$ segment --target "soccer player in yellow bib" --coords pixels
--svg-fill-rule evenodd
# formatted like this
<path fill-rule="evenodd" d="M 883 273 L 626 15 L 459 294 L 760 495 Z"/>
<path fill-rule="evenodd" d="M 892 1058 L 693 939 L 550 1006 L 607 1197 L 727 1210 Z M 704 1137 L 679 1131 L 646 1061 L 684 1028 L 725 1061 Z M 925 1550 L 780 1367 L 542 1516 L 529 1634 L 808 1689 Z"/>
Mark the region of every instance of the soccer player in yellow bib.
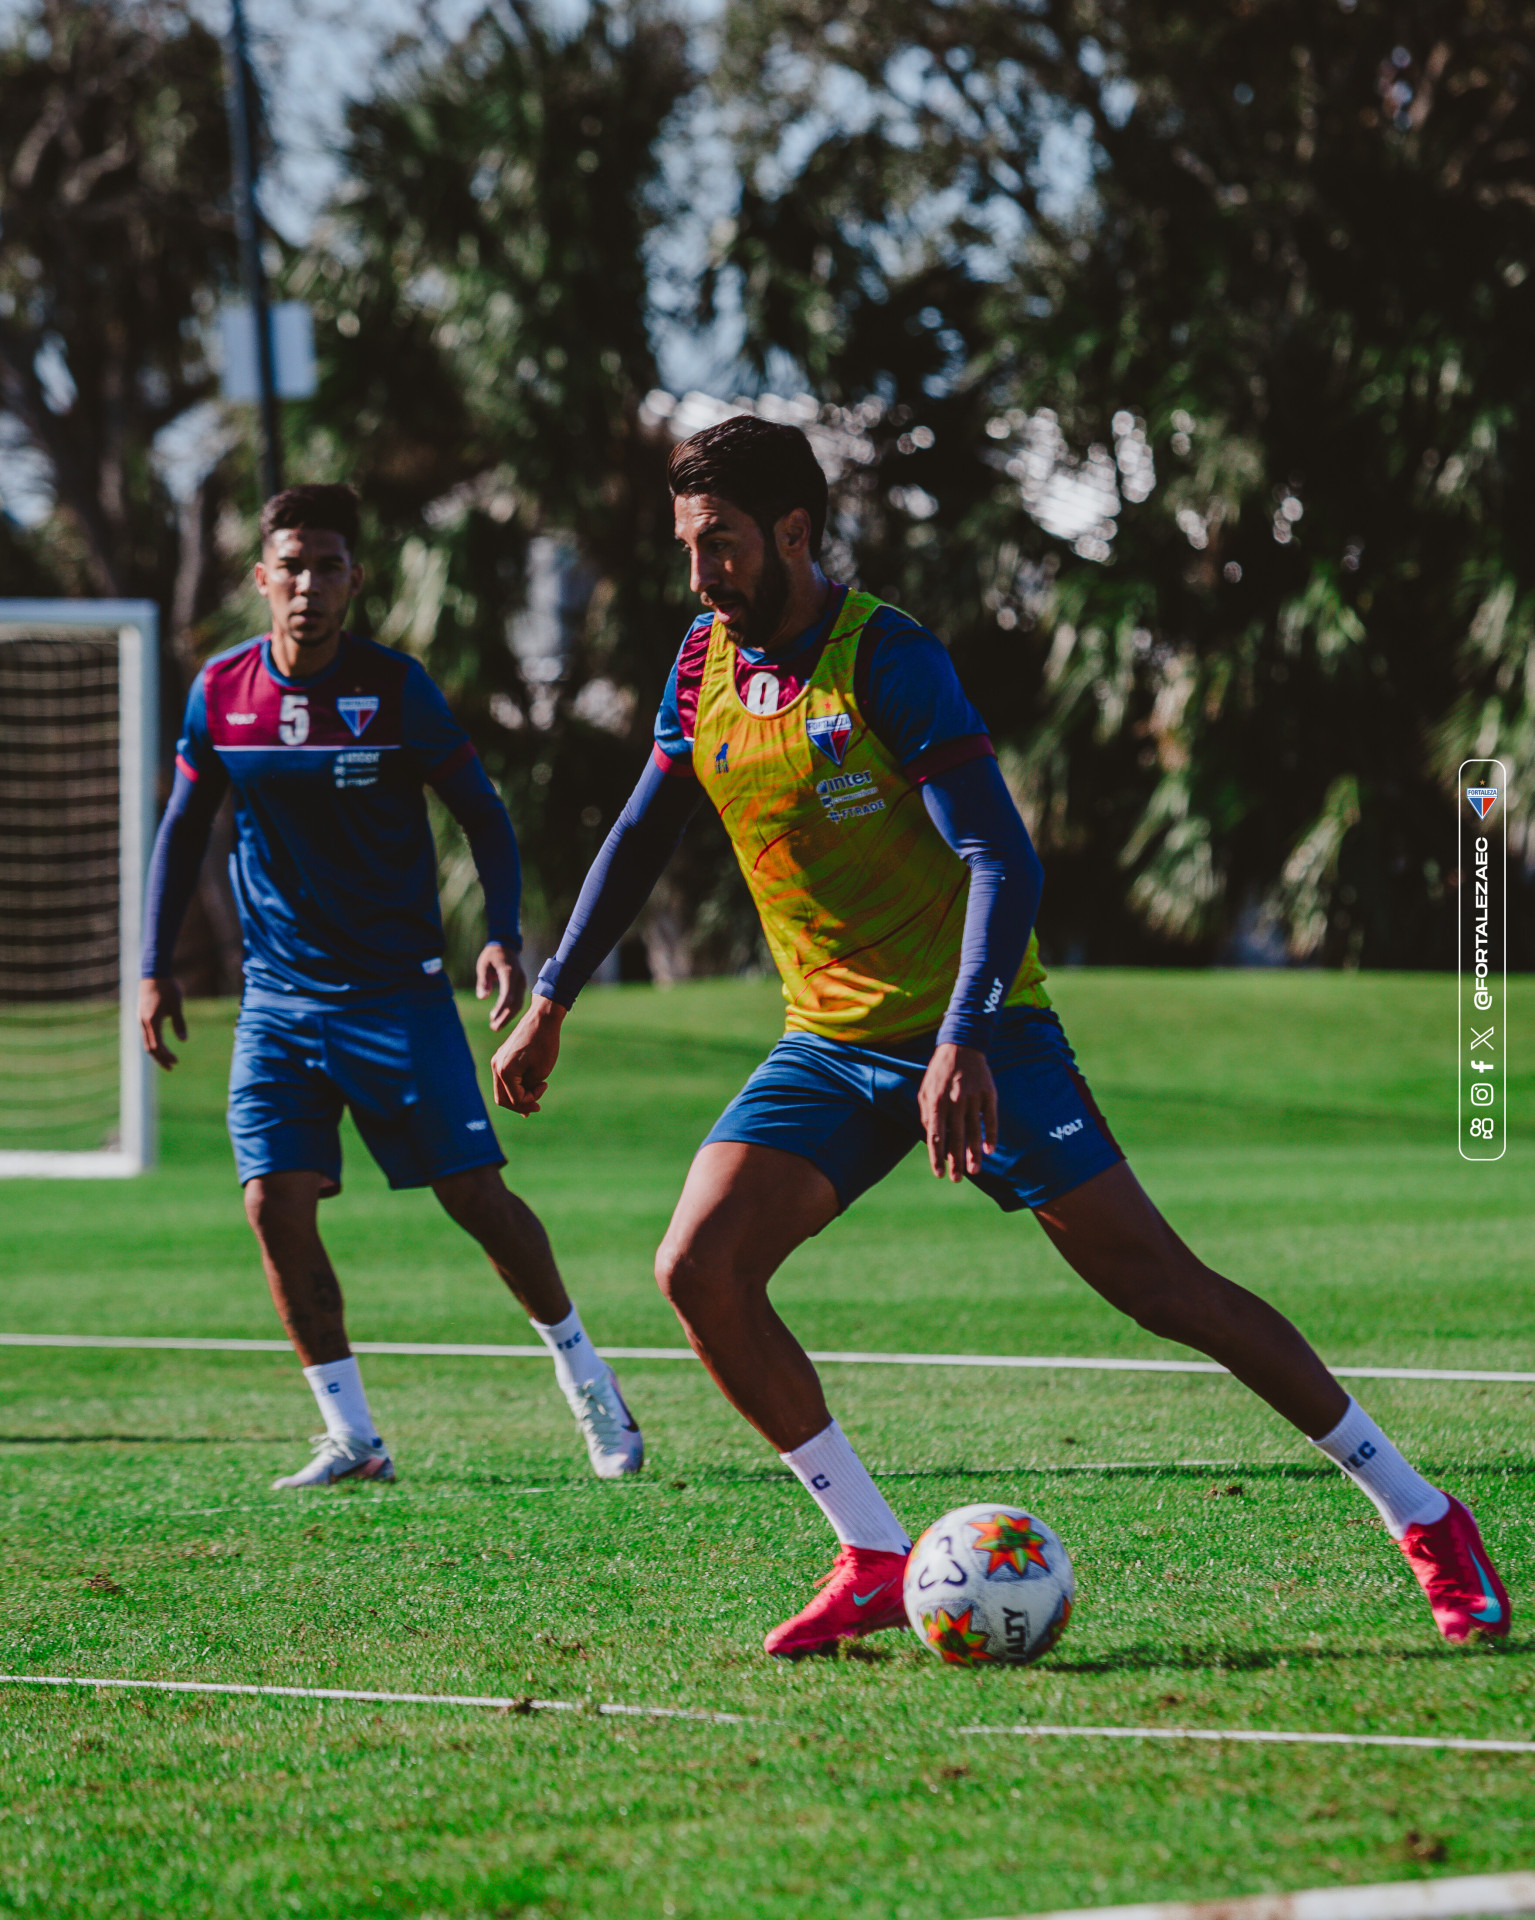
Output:
<path fill-rule="evenodd" d="M 702 791 L 725 825 L 785 988 L 787 1032 L 713 1129 L 694 1160 L 657 1259 L 656 1274 L 693 1347 L 725 1395 L 777 1451 L 824 1512 L 841 1548 L 816 1597 L 766 1636 L 768 1653 L 796 1656 L 904 1622 L 900 1590 L 910 1538 L 830 1413 L 814 1365 L 769 1300 L 770 1279 L 785 1259 L 924 1141 L 935 1176 L 971 1180 L 1007 1211 L 1028 1209 L 1079 1276 L 1143 1327 L 1211 1355 L 1302 1432 L 1362 1487 L 1401 1546 L 1447 1639 L 1508 1633 L 1510 1606 L 1467 1508 L 1418 1474 L 1277 1310 L 1199 1261 L 1166 1223 L 1130 1171 L 1078 1070 L 1047 996 L 1033 930 L 1043 871 L 1000 775 L 986 732 L 938 640 L 908 616 L 828 580 L 819 564 L 828 488 L 807 440 L 797 429 L 738 415 L 677 445 L 669 465 L 676 529 L 706 611 L 686 635 L 657 720 L 655 755 L 589 874 L 556 956 L 540 974 L 529 1011 L 494 1059 L 497 1102 L 522 1114 L 536 1113 L 555 1067 L 566 1011 L 648 897 Z"/>

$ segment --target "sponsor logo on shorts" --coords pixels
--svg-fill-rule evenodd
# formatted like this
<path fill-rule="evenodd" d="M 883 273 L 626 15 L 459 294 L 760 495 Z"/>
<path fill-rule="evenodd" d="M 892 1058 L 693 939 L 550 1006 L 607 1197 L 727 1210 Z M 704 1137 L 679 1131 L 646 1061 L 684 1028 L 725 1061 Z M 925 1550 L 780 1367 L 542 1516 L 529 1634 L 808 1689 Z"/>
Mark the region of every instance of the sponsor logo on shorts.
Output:
<path fill-rule="evenodd" d="M 465 1123 L 468 1131 L 482 1131 L 487 1129 L 489 1124 L 487 1120 L 480 1119 Z"/>
<path fill-rule="evenodd" d="M 1085 1129 L 1085 1121 L 1080 1117 L 1050 1130 L 1050 1137 L 1055 1141 L 1059 1142 Z"/>
<path fill-rule="evenodd" d="M 438 956 L 421 962 L 421 971 L 427 975 L 434 975 L 440 973 L 443 967 L 443 960 Z"/>

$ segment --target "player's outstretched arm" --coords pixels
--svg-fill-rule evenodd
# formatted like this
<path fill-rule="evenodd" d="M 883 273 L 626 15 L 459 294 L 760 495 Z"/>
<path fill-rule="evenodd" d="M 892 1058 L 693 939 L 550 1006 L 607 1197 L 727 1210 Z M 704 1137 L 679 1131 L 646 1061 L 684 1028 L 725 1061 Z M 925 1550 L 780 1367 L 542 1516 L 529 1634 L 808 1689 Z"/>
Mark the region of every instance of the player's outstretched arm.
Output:
<path fill-rule="evenodd" d="M 152 850 L 146 888 L 139 1016 L 145 1051 L 166 1071 L 176 1066 L 177 1056 L 164 1041 L 163 1026 L 168 1018 L 176 1037 L 184 1042 L 187 1036 L 181 991 L 172 974 L 172 959 L 179 931 L 192 897 L 213 821 L 228 783 L 215 763 L 201 776 L 190 771 L 178 751 L 178 767 L 170 798 Z"/>
<path fill-rule="evenodd" d="M 613 949 L 651 893 L 700 797 L 694 779 L 671 776 L 651 761 L 589 870 L 556 955 L 545 965 L 535 985 L 529 1011 L 492 1060 L 496 1103 L 520 1114 L 536 1113 L 558 1055 L 560 1024 L 592 972 Z"/>
<path fill-rule="evenodd" d="M 526 1116 L 540 1112 L 540 1103 L 558 1059 L 560 1031 L 567 1009 L 536 993 L 526 1014 L 492 1059 L 492 1077 L 495 1102 L 499 1106 Z"/>
<path fill-rule="evenodd" d="M 988 753 L 930 777 L 922 787 L 925 807 L 947 843 L 969 865 L 971 876 L 960 967 L 953 995 L 918 1098 L 933 1173 L 956 1181 L 979 1172 L 997 1137 L 997 1093 L 985 1054 L 1001 1003 L 1022 962 L 1041 895 L 1043 870 L 994 760 Z"/>

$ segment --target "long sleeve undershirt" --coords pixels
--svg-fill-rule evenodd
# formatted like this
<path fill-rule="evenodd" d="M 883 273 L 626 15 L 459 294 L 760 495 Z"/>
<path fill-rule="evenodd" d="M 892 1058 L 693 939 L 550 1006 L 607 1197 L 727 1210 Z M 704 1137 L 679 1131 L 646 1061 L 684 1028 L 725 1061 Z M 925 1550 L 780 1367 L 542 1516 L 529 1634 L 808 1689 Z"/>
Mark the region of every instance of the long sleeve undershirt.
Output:
<path fill-rule="evenodd" d="M 171 972 L 176 941 L 195 889 L 215 816 L 229 784 L 226 776 L 209 768 L 195 783 L 179 770 L 153 849 L 146 888 L 145 931 L 141 970 L 143 977 L 166 978 Z M 519 929 L 521 870 L 516 838 L 504 806 L 477 757 L 432 784 L 464 831 L 484 893 L 488 939 L 515 953 L 522 945 Z"/>
<path fill-rule="evenodd" d="M 995 761 L 989 754 L 928 777 L 921 786 L 927 812 L 945 841 L 971 870 L 958 977 L 938 1038 L 942 1042 L 985 1048 L 996 1025 L 997 1011 L 1022 962 L 1042 893 L 1043 869 Z M 589 871 L 557 953 L 540 974 L 535 992 L 568 1008 L 637 915 L 663 871 L 702 796 L 695 779 L 667 774 L 653 759 L 648 765 Z"/>

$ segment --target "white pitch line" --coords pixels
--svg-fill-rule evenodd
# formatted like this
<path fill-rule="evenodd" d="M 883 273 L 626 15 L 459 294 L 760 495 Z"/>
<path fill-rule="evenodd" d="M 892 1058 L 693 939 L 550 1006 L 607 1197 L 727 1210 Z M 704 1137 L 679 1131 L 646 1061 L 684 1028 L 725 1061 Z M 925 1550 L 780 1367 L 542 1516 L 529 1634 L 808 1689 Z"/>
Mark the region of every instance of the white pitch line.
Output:
<path fill-rule="evenodd" d="M 1508 1873 L 1419 1880 L 1361 1886 L 1324 1888 L 1198 1903 L 1167 1902 L 1017 1916 L 1013 1920 L 1457 1920 L 1463 1916 L 1535 1914 L 1535 1872 L 1517 1871 Z"/>
<path fill-rule="evenodd" d="M 955 1367 L 1224 1375 L 1228 1370 L 1213 1362 L 1142 1358 L 811 1351 L 809 1357 L 818 1364 Z M 256 1338 L 0 1333 L 0 1347 L 19 1347 L 286 1353 L 292 1351 L 287 1340 Z M 352 1350 L 361 1354 L 410 1357 L 547 1359 L 544 1346 L 483 1343 L 466 1344 L 354 1341 Z M 1515 1384 L 1535 1384 L 1535 1371 L 1513 1371 L 1338 1365 L 1330 1369 L 1339 1378 Z M 619 1360 L 694 1361 L 691 1348 L 602 1346 L 603 1355 Z"/>
<path fill-rule="evenodd" d="M 1459 1737 L 1370 1735 L 1329 1732 L 1173 1728 L 1064 1726 L 1025 1723 L 1009 1726 L 966 1726 L 956 1730 L 963 1735 L 985 1735 L 1142 1740 L 1182 1740 L 1225 1743 L 1368 1747 L 1470 1752 L 1535 1753 L 1535 1740 L 1495 1740 Z"/>
<path fill-rule="evenodd" d="M 480 1696 L 179 1680 L 149 1680 L 109 1677 L 0 1674 L 0 1684 L 27 1686 L 329 1700 L 379 1704 L 450 1706 L 528 1712 L 594 1712 L 600 1716 L 676 1719 L 720 1725 L 746 1724 L 756 1716 L 696 1709 L 604 1702 L 589 1710 L 582 1703 L 513 1696 Z M 957 1734 L 1039 1737 L 1187 1740 L 1213 1742 L 1395 1748 L 1466 1752 L 1535 1753 L 1535 1741 L 1453 1737 L 1370 1735 L 1323 1732 L 1217 1729 L 1104 1727 L 1021 1724 L 1010 1726 L 963 1726 Z"/>
<path fill-rule="evenodd" d="M 466 1707 L 523 1712 L 587 1712 L 582 1703 L 512 1696 L 474 1696 L 192 1681 L 0 1674 L 0 1684 L 48 1687 L 79 1687 L 103 1690 L 142 1690 L 174 1693 L 297 1698 L 356 1702 Z M 704 1710 L 601 1702 L 592 1711 L 603 1716 L 678 1719 L 724 1725 L 744 1724 L 751 1716 Z"/>

